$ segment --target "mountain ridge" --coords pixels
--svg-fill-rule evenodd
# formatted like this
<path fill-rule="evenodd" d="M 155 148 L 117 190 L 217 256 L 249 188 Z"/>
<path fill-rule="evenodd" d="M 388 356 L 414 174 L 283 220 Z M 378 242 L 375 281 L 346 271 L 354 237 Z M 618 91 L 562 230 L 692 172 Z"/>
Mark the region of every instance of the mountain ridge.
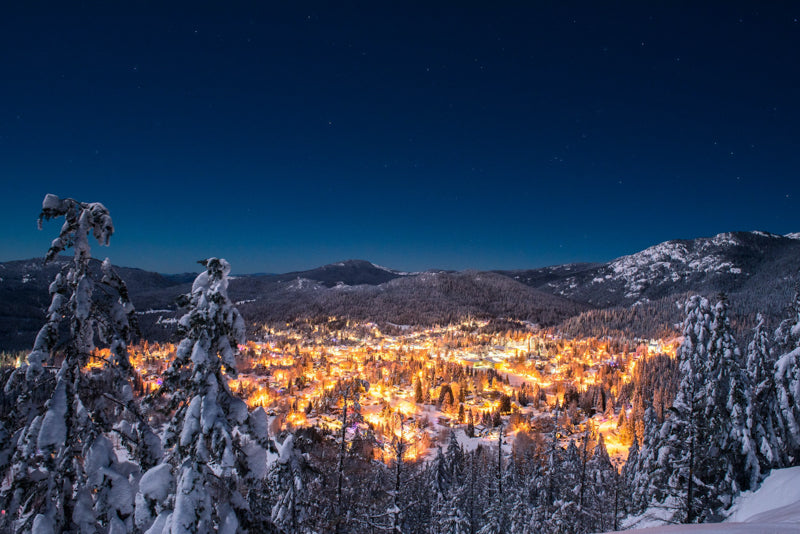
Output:
<path fill-rule="evenodd" d="M 691 292 L 709 294 L 728 292 L 747 321 L 754 309 L 776 317 L 800 280 L 800 233 L 783 235 L 756 231 L 723 233 L 710 237 L 666 241 L 605 263 L 574 263 L 523 270 L 465 271 L 432 270 L 412 273 L 383 267 L 365 260 L 346 260 L 303 271 L 275 274 L 241 275 L 232 278 L 229 291 L 250 325 L 260 322 L 285 321 L 328 315 L 405 324 L 426 324 L 448 322 L 464 316 L 523 320 L 548 326 L 581 324 L 581 318 L 600 310 L 641 308 L 639 315 L 661 316 L 659 330 L 669 326 L 674 318 L 669 310 L 673 299 Z M 0 349 L 20 349 L 30 346 L 49 303 L 47 288 L 56 272 L 70 257 L 61 257 L 46 266 L 38 258 L 0 263 Z M 126 281 L 146 338 L 163 338 L 171 333 L 168 326 L 177 314 L 175 298 L 191 289 L 192 273 L 166 275 L 129 267 L 117 267 L 121 277 Z"/>

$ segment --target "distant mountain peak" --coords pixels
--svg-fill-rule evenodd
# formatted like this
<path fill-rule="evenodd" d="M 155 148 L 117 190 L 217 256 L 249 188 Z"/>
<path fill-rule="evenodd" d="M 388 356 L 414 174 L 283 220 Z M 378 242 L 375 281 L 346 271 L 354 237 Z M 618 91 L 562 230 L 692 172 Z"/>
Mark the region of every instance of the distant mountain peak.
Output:
<path fill-rule="evenodd" d="M 574 300 L 602 307 L 613 306 L 625 306 L 689 291 L 712 293 L 719 292 L 749 291 L 754 287 L 793 275 L 800 263 L 800 232 L 783 236 L 762 231 L 734 231 L 693 239 L 678 239 L 662 242 L 635 253 L 617 258 L 607 263 L 590 265 L 572 272 L 563 265 L 527 271 L 502 272 L 530 286 Z"/>
<path fill-rule="evenodd" d="M 328 269 L 346 267 L 361 267 L 365 268 L 372 267 L 376 266 L 370 262 L 366 260 L 358 259 L 348 259 L 341 261 L 332 263 L 319 267 L 322 269 Z"/>

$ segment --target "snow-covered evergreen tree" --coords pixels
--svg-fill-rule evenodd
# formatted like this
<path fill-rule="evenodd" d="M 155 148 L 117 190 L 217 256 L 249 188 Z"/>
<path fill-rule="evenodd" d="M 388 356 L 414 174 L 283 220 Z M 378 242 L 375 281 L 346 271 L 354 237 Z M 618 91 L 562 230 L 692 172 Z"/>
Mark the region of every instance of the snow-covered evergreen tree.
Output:
<path fill-rule="evenodd" d="M 90 233 L 102 245 L 107 245 L 115 229 L 108 211 L 101 203 L 84 203 L 47 194 L 44 199 L 39 222 L 64 217 L 59 236 L 53 240 L 45 258 L 45 263 L 53 261 L 68 248 L 74 249 L 73 259 L 63 267 L 50 286 L 51 304 L 25 365 L 16 371 L 6 384 L 6 392 L 21 391 L 18 398 L 24 427 L 20 430 L 10 474 L 11 482 L 0 498 L 4 510 L 8 510 L 3 528 L 15 532 L 62 532 L 76 530 L 98 532 L 122 532 L 132 528 L 133 497 L 129 479 L 134 466 L 120 464 L 106 435 L 116 420 L 136 413 L 128 380 L 131 369 L 126 350 L 134 314 L 125 285 L 106 260 L 101 266 L 102 279 L 91 267 Z M 84 371 L 97 341 L 107 346 L 111 353 L 99 388 Z M 51 396 L 43 408 L 30 400 L 49 374 L 44 366 L 56 364 L 56 356 L 62 360 Z M 131 437 L 119 432 L 123 440 Z"/>
<path fill-rule="evenodd" d="M 623 464 L 620 475 L 620 488 L 619 500 L 622 508 L 625 512 L 632 513 L 638 511 L 638 507 L 633 497 L 640 454 L 638 438 L 634 438 L 634 440 L 628 451 L 627 461 Z"/>
<path fill-rule="evenodd" d="M 457 487 L 444 499 L 436 514 L 435 527 L 430 531 L 443 534 L 470 534 L 471 530 L 469 520 L 462 506 L 463 496 L 463 487 Z"/>
<path fill-rule="evenodd" d="M 505 477 L 502 444 L 503 446 L 503 426 L 498 427 L 498 435 L 496 459 L 493 471 L 494 479 L 492 486 L 492 494 L 491 499 L 485 509 L 483 525 L 479 531 L 479 534 L 500 534 L 506 532 L 508 528 L 507 505 L 506 494 L 504 490 L 504 481 Z"/>
<path fill-rule="evenodd" d="M 612 530 L 614 528 L 615 496 L 617 489 L 617 472 L 612 464 L 606 448 L 602 434 L 600 434 L 588 466 L 589 475 L 588 494 L 585 498 L 584 508 L 588 510 L 587 514 L 591 520 L 588 530 L 600 532 Z"/>
<path fill-rule="evenodd" d="M 10 464 L 11 456 L 13 452 L 12 434 L 9 430 L 4 422 L 0 420 L 0 476 L 2 476 L 6 471 Z"/>
<path fill-rule="evenodd" d="M 631 506 L 634 513 L 643 512 L 650 504 L 663 502 L 666 495 L 667 482 L 671 468 L 665 461 L 669 456 L 661 456 L 663 442 L 661 433 L 662 427 L 652 407 L 648 407 L 645 411 L 644 418 L 644 438 L 641 448 L 637 454 L 629 456 L 626 470 L 631 496 Z M 634 443 L 638 445 L 638 438 L 634 437 Z"/>
<path fill-rule="evenodd" d="M 171 510 L 165 509 L 156 521 L 156 526 L 163 524 L 159 531 L 149 531 L 175 534 L 215 532 L 236 533 L 245 522 L 248 506 L 240 488 L 240 481 L 247 471 L 247 460 L 242 453 L 241 442 L 248 416 L 247 407 L 244 402 L 233 396 L 228 386 L 228 377 L 236 375 L 235 357 L 239 344 L 244 342 L 244 321 L 228 297 L 227 290 L 230 265 L 223 259 L 211 258 L 203 262 L 205 269 L 195 280 L 191 290 L 182 303 L 189 309 L 179 322 L 179 331 L 183 338 L 177 347 L 175 359 L 165 373 L 159 394 L 169 394 L 169 406 L 175 410 L 165 434 L 166 453 L 164 461 L 172 466 L 176 482 L 176 492 Z M 159 465 L 153 468 L 160 471 L 164 468 Z"/>
<path fill-rule="evenodd" d="M 271 522 L 283 532 L 287 534 L 297 534 L 305 531 L 303 527 L 307 520 L 307 497 L 303 471 L 307 470 L 305 458 L 294 446 L 294 436 L 290 434 L 285 439 L 280 448 L 278 460 L 273 464 L 269 474 L 270 493 L 275 499 L 271 514 Z"/>
<path fill-rule="evenodd" d="M 531 531 L 531 508 L 528 503 L 528 498 L 526 488 L 522 485 L 514 485 L 510 492 L 508 508 L 508 528 L 510 532 L 517 532 L 523 534 Z"/>
<path fill-rule="evenodd" d="M 672 500 L 670 505 L 678 508 L 674 519 L 687 522 L 702 521 L 717 511 L 729 506 L 733 495 L 752 486 L 758 479 L 759 468 L 756 451 L 747 422 L 749 387 L 742 360 L 730 327 L 727 304 L 724 298 L 712 308 L 704 297 L 692 297 L 687 303 L 683 332 L 684 340 L 679 352 L 681 380 L 673 407 L 660 432 L 664 450 L 659 452 L 659 465 L 670 472 L 668 485 Z"/>
<path fill-rule="evenodd" d="M 543 476 L 541 464 L 537 458 L 529 480 L 527 484 L 527 491 L 530 513 L 530 517 L 528 522 L 527 531 L 533 533 L 544 532 L 544 522 L 549 518 L 548 508 L 550 503 L 545 501 L 547 493 L 547 478 Z"/>
<path fill-rule="evenodd" d="M 787 464 L 786 449 L 784 444 L 776 384 L 774 378 L 775 359 L 772 354 L 764 317 L 759 313 L 752 339 L 747 348 L 746 369 L 751 385 L 747 408 L 747 426 L 755 444 L 760 476 L 764 476 L 773 468 L 783 467 Z"/>
<path fill-rule="evenodd" d="M 444 499 L 448 495 L 452 481 L 446 458 L 439 445 L 435 456 L 431 463 L 431 468 L 429 472 L 431 480 L 431 486 L 440 499 Z"/>
<path fill-rule="evenodd" d="M 475 533 L 480 527 L 482 523 L 482 515 L 484 508 L 483 496 L 488 494 L 490 490 L 490 483 L 487 479 L 488 474 L 486 449 L 480 445 L 467 456 L 468 473 L 465 482 L 466 487 L 465 504 L 466 515 L 470 526 L 470 532 Z"/>
<path fill-rule="evenodd" d="M 783 322 L 776 333 L 778 349 L 783 351 L 782 355 L 776 361 L 774 367 L 774 376 L 777 393 L 777 404 L 780 415 L 780 422 L 782 427 L 783 439 L 788 457 L 787 461 L 791 465 L 800 464 L 800 293 L 797 293 L 791 308 L 791 317 Z"/>
<path fill-rule="evenodd" d="M 699 464 L 705 468 L 700 473 L 703 481 L 711 484 L 710 503 L 713 508 L 730 506 L 732 497 L 742 491 L 755 486 L 759 478 L 759 466 L 756 454 L 756 447 L 752 440 L 747 423 L 747 409 L 749 393 L 749 385 L 740 353 L 730 326 L 727 301 L 723 294 L 720 301 L 714 306 L 706 365 L 706 381 L 703 385 L 703 421 L 708 431 L 707 435 L 708 441 L 700 444 L 714 460 Z"/>
<path fill-rule="evenodd" d="M 560 501 L 555 510 L 555 516 L 565 518 L 570 516 L 574 529 L 581 529 L 585 523 L 584 512 L 580 502 L 581 498 L 582 457 L 581 450 L 572 438 L 561 456 L 558 468 L 558 501 Z M 564 528 L 562 524 L 558 524 L 557 529 Z"/>
<path fill-rule="evenodd" d="M 335 528 L 338 533 L 346 521 L 345 498 L 345 469 L 344 465 L 347 446 L 347 434 L 348 422 L 361 421 L 360 408 L 361 410 L 360 399 L 361 395 L 369 390 L 369 383 L 365 380 L 357 378 L 347 380 L 338 382 L 334 388 L 335 397 L 342 401 L 342 409 L 341 428 L 337 472 L 336 495 L 336 509 Z"/>
<path fill-rule="evenodd" d="M 665 450 L 657 452 L 659 467 L 669 471 L 669 489 L 673 502 L 677 509 L 674 519 L 685 522 L 695 522 L 701 510 L 705 510 L 711 488 L 705 484 L 696 484 L 702 477 L 705 468 L 712 458 L 707 457 L 704 445 L 709 442 L 709 428 L 704 419 L 706 387 L 708 382 L 707 365 L 713 317 L 711 308 L 707 299 L 696 296 L 689 298 L 685 306 L 686 317 L 683 324 L 683 342 L 678 352 L 681 380 L 671 412 L 660 431 L 660 435 Z"/>
<path fill-rule="evenodd" d="M 465 461 L 463 449 L 458 440 L 455 430 L 451 429 L 449 434 L 449 438 L 446 456 L 446 465 L 449 477 L 453 484 L 462 484 L 465 469 Z"/>

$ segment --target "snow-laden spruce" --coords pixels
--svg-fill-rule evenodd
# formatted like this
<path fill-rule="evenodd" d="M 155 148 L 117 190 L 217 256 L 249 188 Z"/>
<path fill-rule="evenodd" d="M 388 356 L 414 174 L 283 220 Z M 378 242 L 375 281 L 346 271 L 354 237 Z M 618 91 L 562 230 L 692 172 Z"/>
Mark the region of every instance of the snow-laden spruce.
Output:
<path fill-rule="evenodd" d="M 704 423 L 712 429 L 709 435 L 712 439 L 709 450 L 712 455 L 717 451 L 720 455 L 717 462 L 709 462 L 710 479 L 719 481 L 715 489 L 715 498 L 725 509 L 730 506 L 732 497 L 741 491 L 755 487 L 759 481 L 760 471 L 755 446 L 747 425 L 747 411 L 750 383 L 746 374 L 745 365 L 733 334 L 730 323 L 727 299 L 723 297 L 714 307 L 706 368 Z"/>
<path fill-rule="evenodd" d="M 791 317 L 783 322 L 776 333 L 778 349 L 784 351 L 774 364 L 774 373 L 778 410 L 781 416 L 780 422 L 789 465 L 798 465 L 800 461 L 800 293 L 797 293 L 790 309 Z"/>
<path fill-rule="evenodd" d="M 8 476 L 10 481 L 0 497 L 2 508 L 8 512 L 1 519 L 0 530 L 14 532 L 125 532 L 132 529 L 133 495 L 131 481 L 136 479 L 136 465 L 119 461 L 107 435 L 114 424 L 127 418 L 134 435 L 116 433 L 115 437 L 130 445 L 135 457 L 148 456 L 140 447 L 147 432 L 141 428 L 128 380 L 131 372 L 127 351 L 134 313 L 125 285 L 106 260 L 98 271 L 91 263 L 90 234 L 102 245 L 107 245 L 115 229 L 108 211 L 101 203 L 84 203 L 48 194 L 44 199 L 39 220 L 40 230 L 43 221 L 63 217 L 64 221 L 58 237 L 53 240 L 44 261 L 50 262 L 71 247 L 75 255 L 55 277 L 49 288 L 51 303 L 26 363 L 10 377 L 5 386 L 6 395 L 17 398 L 18 408 L 14 422 L 16 447 Z M 84 369 L 98 342 L 110 349 L 110 356 L 102 372 L 89 374 Z M 50 396 L 42 406 L 42 392 Z M 51 371 L 61 361 L 57 372 Z"/>
<path fill-rule="evenodd" d="M 191 291 L 181 302 L 188 310 L 179 322 L 180 341 L 173 362 L 164 374 L 163 384 L 156 395 L 168 397 L 167 410 L 175 410 L 164 434 L 165 455 L 161 463 L 145 473 L 136 502 L 136 526 L 152 534 L 173 534 L 214 532 L 231 533 L 246 531 L 250 519 L 245 487 L 250 475 L 250 465 L 259 464 L 247 455 L 260 456 L 262 465 L 266 460 L 266 451 L 257 444 L 267 438 L 258 432 L 265 424 L 257 414 L 250 418 L 245 402 L 232 395 L 228 385 L 229 377 L 236 377 L 235 359 L 239 344 L 244 343 L 245 327 L 243 319 L 228 297 L 227 292 L 230 265 L 224 259 L 210 258 L 202 263 L 206 269 L 195 279 Z"/>
<path fill-rule="evenodd" d="M 729 507 L 733 496 L 756 485 L 761 475 L 758 456 L 758 446 L 752 436 L 748 415 L 752 413 L 750 385 L 743 360 L 731 330 L 727 304 L 724 296 L 713 308 L 707 299 L 695 295 L 685 304 L 686 318 L 683 325 L 683 342 L 678 352 L 681 380 L 675 400 L 664 423 L 660 426 L 651 408 L 647 410 L 644 441 L 635 458 L 636 464 L 626 471 L 629 478 L 632 471 L 634 510 L 642 510 L 655 504 L 672 510 L 672 520 L 682 522 L 704 521 Z"/>
<path fill-rule="evenodd" d="M 752 339 L 747 348 L 746 369 L 751 385 L 747 411 L 747 427 L 752 437 L 759 466 L 759 475 L 765 475 L 773 468 L 778 468 L 788 466 L 788 460 L 780 408 L 778 402 L 778 392 L 774 375 L 776 359 L 771 348 L 764 317 L 759 313 Z"/>
<path fill-rule="evenodd" d="M 284 532 L 291 533 L 303 532 L 303 525 L 310 521 L 311 507 L 306 504 L 314 497 L 309 495 L 304 483 L 305 473 L 308 469 L 306 460 L 300 450 L 295 447 L 295 436 L 290 434 L 285 438 L 278 451 L 278 460 L 273 463 L 269 473 L 267 489 L 270 495 L 274 497 L 275 502 L 270 511 L 270 518 L 273 524 Z"/>

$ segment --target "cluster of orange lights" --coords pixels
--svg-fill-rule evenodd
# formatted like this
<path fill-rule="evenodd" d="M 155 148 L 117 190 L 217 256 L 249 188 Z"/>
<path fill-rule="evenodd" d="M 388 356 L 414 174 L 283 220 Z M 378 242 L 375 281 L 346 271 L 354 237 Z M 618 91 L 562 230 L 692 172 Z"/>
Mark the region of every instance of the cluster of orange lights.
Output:
<path fill-rule="evenodd" d="M 330 392 L 338 380 L 365 376 L 367 368 L 372 369 L 370 388 L 361 398 L 362 429 L 374 432 L 376 440 L 375 456 L 388 462 L 396 459 L 397 443 L 404 443 L 404 459 L 412 461 L 427 454 L 432 443 L 439 439 L 442 425 L 465 424 L 456 414 L 459 410 L 458 402 L 442 408 L 437 402 L 442 384 L 427 384 L 429 403 L 415 403 L 414 381 L 423 381 L 423 372 L 415 373 L 411 384 L 393 383 L 390 370 L 414 360 L 424 362 L 424 369 L 433 369 L 434 362 L 453 363 L 478 369 L 491 368 L 509 380 L 490 380 L 461 396 L 463 408 L 476 414 L 497 411 L 500 405 L 499 395 L 516 396 L 522 383 L 539 388 L 555 401 L 558 397 L 556 385 L 568 382 L 581 391 L 599 382 L 596 369 L 609 361 L 622 363 L 617 368 L 625 381 L 629 380 L 638 358 L 657 352 L 674 356 L 678 343 L 642 343 L 623 358 L 621 354 L 612 354 L 606 342 L 560 339 L 543 333 L 515 332 L 488 338 L 475 337 L 452 326 L 409 333 L 394 337 L 376 335 L 359 343 L 341 343 L 339 338 L 326 343 L 324 337 L 308 339 L 290 331 L 283 333 L 280 343 L 248 343 L 240 348 L 239 376 L 228 381 L 231 392 L 245 400 L 251 408 L 264 407 L 285 428 L 294 429 L 306 426 L 318 426 L 335 432 L 341 425 L 337 413 L 324 413 L 330 404 Z M 144 344 L 130 348 L 129 357 L 140 378 L 145 393 L 159 387 L 161 375 L 175 356 L 174 344 Z M 86 366 L 90 370 L 105 366 L 110 356 L 108 349 L 95 350 Z M 505 429 L 510 433 L 531 431 L 525 418 L 517 418 Z M 622 448 L 613 435 L 606 435 L 606 444 L 613 448 Z M 457 392 L 461 385 L 452 383 L 451 388 Z M 440 425 L 431 425 L 428 421 L 437 419 Z"/>

